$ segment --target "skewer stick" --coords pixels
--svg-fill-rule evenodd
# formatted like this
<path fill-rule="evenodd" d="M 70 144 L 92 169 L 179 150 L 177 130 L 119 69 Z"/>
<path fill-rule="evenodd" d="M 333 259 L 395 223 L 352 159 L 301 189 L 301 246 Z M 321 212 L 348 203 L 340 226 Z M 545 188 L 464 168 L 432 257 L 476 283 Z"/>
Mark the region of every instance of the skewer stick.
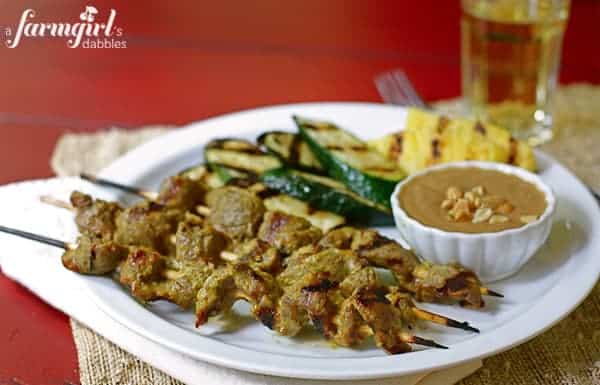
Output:
<path fill-rule="evenodd" d="M 478 333 L 481 332 L 476 328 L 472 327 L 469 323 L 465 321 L 461 322 L 448 317 L 419 308 L 410 300 L 407 301 L 404 296 L 393 292 L 386 295 L 386 298 L 395 306 L 402 310 L 403 304 L 407 305 L 414 315 L 419 319 L 439 324 L 444 326 L 451 327 Z"/>
<path fill-rule="evenodd" d="M 179 271 L 171 269 L 166 269 L 162 272 L 162 276 L 167 279 L 170 280 L 176 280 L 182 277 L 184 275 Z"/>
<path fill-rule="evenodd" d="M 69 210 L 75 212 L 76 208 L 72 205 L 66 201 L 60 200 L 49 195 L 43 195 L 39 198 L 41 202 L 57 207 Z"/>
<path fill-rule="evenodd" d="M 198 213 L 199 214 L 206 217 L 206 216 L 210 215 L 210 208 L 206 206 L 198 205 L 197 207 L 196 205 L 196 210 Z"/>
<path fill-rule="evenodd" d="M 260 183 L 255 183 L 248 188 L 248 190 L 256 194 L 259 194 L 267 190 L 267 188 L 264 184 Z"/>
<path fill-rule="evenodd" d="M 443 349 L 448 349 L 448 347 L 440 344 L 430 339 L 427 339 L 402 332 L 398 334 L 398 338 L 403 342 L 407 343 L 414 344 Z M 374 333 L 371 327 L 367 325 L 363 325 L 359 327 L 359 333 L 365 336 L 370 336 L 374 334 Z"/>
<path fill-rule="evenodd" d="M 412 305 L 410 308 L 415 316 L 420 319 L 449 327 L 456 328 L 477 333 L 480 333 L 480 330 L 472 326 L 466 321 L 461 322 L 445 316 L 422 309 Z M 240 256 L 232 252 L 226 251 L 222 251 L 219 256 L 227 262 L 234 263 L 240 260 Z M 393 297 L 388 297 L 391 303 L 395 303 Z"/>
<path fill-rule="evenodd" d="M 444 316 L 421 309 L 417 307 L 413 307 L 412 310 L 417 318 L 435 323 L 446 326 L 460 329 L 477 333 L 481 332 L 480 330 L 472 326 L 466 321 L 461 322 Z"/>
<path fill-rule="evenodd" d="M 83 179 L 95 184 L 115 188 L 139 196 L 154 202 L 158 199 L 158 193 L 156 192 L 146 191 L 137 187 L 127 185 L 104 179 L 85 173 L 81 173 L 80 176 Z"/>
<path fill-rule="evenodd" d="M 443 349 L 448 349 L 448 347 L 444 345 L 442 345 L 430 339 L 426 339 L 421 337 L 416 336 L 407 334 L 408 333 L 400 333 L 399 336 L 400 340 L 406 343 L 408 343 L 426 346 L 438 348 Z"/>
<path fill-rule="evenodd" d="M 150 200 L 155 200 L 158 194 L 154 192 L 143 191 L 135 187 L 122 185 L 118 183 L 97 178 L 87 174 L 81 174 L 81 177 L 94 183 L 122 189 L 144 197 Z M 77 210 L 72 205 L 66 202 L 62 201 L 50 196 L 44 195 L 39 198 L 42 202 L 73 211 Z M 486 287 L 480 287 L 480 294 L 490 296 L 501 298 L 504 298 L 504 295 L 498 292 L 492 290 Z M 196 212 L 202 216 L 206 217 L 206 216 L 210 215 L 210 208 L 199 204 L 196 208 Z M 235 255 L 226 256 L 220 255 L 223 259 L 228 260 L 227 258 L 235 260 Z M 463 323 L 456 321 L 458 325 Z M 461 328 L 460 326 L 450 326 L 455 327 Z M 474 331 L 476 330 L 464 329 Z"/>
<path fill-rule="evenodd" d="M 496 297 L 504 298 L 504 295 L 500 293 L 493 291 L 490 289 L 485 287 L 481 287 L 480 290 L 480 291 L 482 295 L 486 295 Z"/>
<path fill-rule="evenodd" d="M 77 244 L 63 241 L 41 235 L 20 230 L 0 225 L 0 232 L 2 232 L 17 236 L 23 238 L 36 241 L 45 244 L 60 248 L 66 250 L 73 250 L 77 248 Z M 174 280 L 179 279 L 183 274 L 179 271 L 171 269 L 166 269 L 162 271 L 162 276 L 167 279 Z"/>
<path fill-rule="evenodd" d="M 74 250 L 77 246 L 76 244 L 63 241 L 40 235 L 16 229 L 0 225 L 0 232 L 2 232 L 17 236 L 23 238 L 32 240 L 49 245 L 67 250 Z"/>
<path fill-rule="evenodd" d="M 228 262 L 235 262 L 239 261 L 240 257 L 236 254 L 231 252 L 226 251 L 222 251 L 220 254 L 221 259 L 222 259 Z"/>

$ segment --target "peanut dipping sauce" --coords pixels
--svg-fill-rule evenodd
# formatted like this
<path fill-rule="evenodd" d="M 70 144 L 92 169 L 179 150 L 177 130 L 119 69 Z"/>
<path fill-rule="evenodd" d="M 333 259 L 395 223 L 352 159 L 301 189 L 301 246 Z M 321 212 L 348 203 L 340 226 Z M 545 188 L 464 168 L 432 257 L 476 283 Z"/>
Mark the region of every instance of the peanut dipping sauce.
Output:
<path fill-rule="evenodd" d="M 399 192 L 398 200 L 400 205 L 410 217 L 427 226 L 451 232 L 472 233 L 497 232 L 508 229 L 521 227 L 526 224 L 522 218 L 539 218 L 545 210 L 547 205 L 545 195 L 535 185 L 516 176 L 498 171 L 473 167 L 461 168 L 457 167 L 433 171 L 417 177 L 406 183 Z M 461 218 L 457 220 L 450 217 L 447 209 L 442 208 L 442 204 L 447 198 L 447 192 L 450 187 L 456 187 L 463 191 L 470 191 L 477 186 L 482 186 L 488 196 L 500 197 L 511 204 L 512 210 L 508 213 L 502 213 L 504 223 L 491 223 L 487 221 L 475 223 L 470 219 Z"/>

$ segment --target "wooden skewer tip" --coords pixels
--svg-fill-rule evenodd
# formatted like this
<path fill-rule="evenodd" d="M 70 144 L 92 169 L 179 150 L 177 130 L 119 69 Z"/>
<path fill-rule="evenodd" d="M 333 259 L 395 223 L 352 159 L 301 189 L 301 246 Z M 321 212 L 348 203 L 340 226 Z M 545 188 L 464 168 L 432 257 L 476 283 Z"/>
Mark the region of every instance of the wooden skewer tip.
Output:
<path fill-rule="evenodd" d="M 494 291 L 490 289 L 485 287 L 481 287 L 481 294 L 495 297 L 504 298 L 504 295 L 500 293 Z"/>
<path fill-rule="evenodd" d="M 207 216 L 210 215 L 210 210 L 208 207 L 200 205 L 198 205 L 197 207 L 196 205 L 196 210 L 199 214 L 203 216 Z"/>
<path fill-rule="evenodd" d="M 430 312 L 419 308 L 415 307 L 412 308 L 413 312 L 418 318 L 435 323 L 454 328 L 456 328 L 477 333 L 480 333 L 480 330 L 472 326 L 466 321 L 461 322 L 445 316 Z"/>
<path fill-rule="evenodd" d="M 442 349 L 450 349 L 446 346 L 440 344 L 430 339 L 427 339 L 420 337 L 403 333 L 399 336 L 403 342 L 420 345 Z"/>
<path fill-rule="evenodd" d="M 58 199 L 49 195 L 43 195 L 39 197 L 39 200 L 43 203 L 47 204 L 72 211 L 76 211 L 75 207 L 68 202 Z"/>

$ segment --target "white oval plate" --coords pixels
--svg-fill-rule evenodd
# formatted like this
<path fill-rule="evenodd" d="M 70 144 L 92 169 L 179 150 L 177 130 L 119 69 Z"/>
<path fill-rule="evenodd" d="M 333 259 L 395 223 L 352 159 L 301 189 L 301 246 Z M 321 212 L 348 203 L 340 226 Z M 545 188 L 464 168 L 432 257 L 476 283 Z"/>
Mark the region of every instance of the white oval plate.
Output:
<path fill-rule="evenodd" d="M 287 338 L 276 335 L 258 323 L 242 315 L 231 331 L 223 320 L 214 320 L 199 329 L 193 327 L 193 314 L 181 311 L 169 303 L 160 302 L 144 307 L 134 300 L 118 285 L 105 277 L 80 278 L 91 298 L 110 316 L 139 334 L 189 356 L 223 366 L 264 374 L 313 379 L 359 379 L 411 374 L 454 365 L 500 352 L 523 342 L 542 332 L 563 318 L 583 300 L 598 279 L 600 268 L 600 209 L 583 184 L 557 162 L 539 153 L 540 177 L 556 191 L 558 206 L 551 235 L 548 242 L 517 275 L 494 284 L 490 287 L 505 294 L 505 299 L 490 298 L 485 309 L 481 311 L 463 309 L 457 306 L 423 304 L 426 308 L 463 320 L 467 320 L 482 330 L 480 335 L 433 326 L 418 330 L 419 335 L 432 338 L 449 346 L 449 350 L 426 349 L 390 357 L 371 344 L 356 350 L 332 347 L 317 336 L 309 333 L 301 338 Z M 203 144 L 215 137 L 240 137 L 253 139 L 261 132 L 276 129 L 295 130 L 290 115 L 295 114 L 330 120 L 364 138 L 374 137 L 404 128 L 406 111 L 399 107 L 362 103 L 314 103 L 270 107 L 235 113 L 191 124 L 141 146 L 116 161 L 102 172 L 100 176 L 155 189 L 161 179 L 201 160 Z M 398 238 L 396 230 L 391 227 L 381 229 L 386 235 Z M 237 303 L 236 310 L 243 314 L 248 311 L 244 303 Z M 114 198 L 130 199 L 116 192 Z"/>

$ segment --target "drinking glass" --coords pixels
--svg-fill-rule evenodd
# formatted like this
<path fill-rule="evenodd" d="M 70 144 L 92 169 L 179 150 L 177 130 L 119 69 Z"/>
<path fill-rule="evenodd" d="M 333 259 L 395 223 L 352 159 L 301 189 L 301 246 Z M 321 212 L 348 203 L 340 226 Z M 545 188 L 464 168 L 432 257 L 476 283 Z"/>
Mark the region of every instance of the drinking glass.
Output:
<path fill-rule="evenodd" d="M 494 123 L 509 129 L 516 138 L 526 140 L 533 145 L 538 145 L 552 138 L 552 98 L 557 82 L 563 36 L 569 14 L 570 0 L 461 0 L 462 9 L 461 26 L 461 59 L 463 95 L 473 115 L 479 119 Z"/>

